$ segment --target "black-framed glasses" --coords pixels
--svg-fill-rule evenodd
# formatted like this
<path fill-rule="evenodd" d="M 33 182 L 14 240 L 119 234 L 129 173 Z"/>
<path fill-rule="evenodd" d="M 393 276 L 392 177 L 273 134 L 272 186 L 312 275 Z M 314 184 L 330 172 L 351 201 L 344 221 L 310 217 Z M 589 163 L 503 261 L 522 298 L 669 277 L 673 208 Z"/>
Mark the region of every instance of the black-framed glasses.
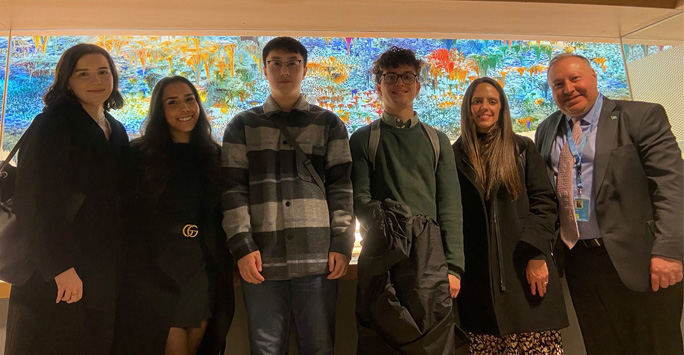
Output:
<path fill-rule="evenodd" d="M 395 84 L 400 77 L 404 84 L 409 85 L 414 83 L 418 77 L 418 75 L 413 73 L 406 73 L 400 74 L 392 72 L 388 72 L 388 73 L 381 74 L 387 84 Z"/>
<path fill-rule="evenodd" d="M 289 70 L 293 70 L 299 68 L 302 62 L 303 61 L 298 59 L 296 60 L 289 60 L 284 62 L 280 60 L 270 60 L 266 61 L 267 64 L 269 69 L 276 70 L 280 70 L 284 67 Z"/>

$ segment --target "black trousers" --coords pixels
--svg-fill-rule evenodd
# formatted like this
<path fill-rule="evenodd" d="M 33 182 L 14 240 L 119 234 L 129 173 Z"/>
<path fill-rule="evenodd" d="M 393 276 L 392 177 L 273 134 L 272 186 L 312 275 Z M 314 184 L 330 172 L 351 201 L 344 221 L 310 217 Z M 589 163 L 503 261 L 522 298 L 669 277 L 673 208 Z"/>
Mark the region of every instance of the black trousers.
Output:
<path fill-rule="evenodd" d="M 616 355 L 620 354 L 651 355 L 683 355 L 682 335 L 680 327 L 683 302 L 683 289 L 682 282 L 656 292 L 638 292 L 628 289 L 622 282 L 610 259 L 604 246 L 589 248 L 579 244 L 571 250 L 566 250 L 566 263 L 565 268 L 568 284 L 588 355 Z"/>

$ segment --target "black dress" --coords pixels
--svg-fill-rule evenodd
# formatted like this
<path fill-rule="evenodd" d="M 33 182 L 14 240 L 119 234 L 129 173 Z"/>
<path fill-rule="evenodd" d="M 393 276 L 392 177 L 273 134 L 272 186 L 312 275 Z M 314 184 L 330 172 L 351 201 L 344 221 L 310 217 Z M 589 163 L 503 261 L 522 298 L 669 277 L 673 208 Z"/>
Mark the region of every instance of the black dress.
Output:
<path fill-rule="evenodd" d="M 175 262 L 172 269 L 168 270 L 169 275 L 176 281 L 180 288 L 180 297 L 175 309 L 172 326 L 186 328 L 199 328 L 202 321 L 208 318 L 210 314 L 209 303 L 209 284 L 207 275 L 205 270 L 206 264 L 202 247 L 204 225 L 202 225 L 202 208 L 204 204 L 203 198 L 209 193 L 204 191 L 209 185 L 200 165 L 196 149 L 189 144 L 175 143 L 172 149 L 172 156 L 176 164 L 175 170 L 159 200 L 158 206 L 161 213 L 168 221 L 169 233 L 166 240 L 172 257 Z"/>
<path fill-rule="evenodd" d="M 152 187 L 143 175 L 151 170 L 142 155 L 141 140 L 133 140 L 128 154 L 124 192 L 124 260 L 120 278 L 120 290 L 117 303 L 117 318 L 114 354 L 163 354 L 170 327 L 198 328 L 205 319 L 209 323 L 199 353 L 216 353 L 223 345 L 234 311 L 234 301 L 231 264 L 222 229 L 218 194 L 202 168 L 202 160 L 197 148 L 188 144 L 169 145 L 167 153 L 170 172 L 167 177 L 157 178 Z M 212 159 L 218 159 L 218 147 L 216 154 Z"/>

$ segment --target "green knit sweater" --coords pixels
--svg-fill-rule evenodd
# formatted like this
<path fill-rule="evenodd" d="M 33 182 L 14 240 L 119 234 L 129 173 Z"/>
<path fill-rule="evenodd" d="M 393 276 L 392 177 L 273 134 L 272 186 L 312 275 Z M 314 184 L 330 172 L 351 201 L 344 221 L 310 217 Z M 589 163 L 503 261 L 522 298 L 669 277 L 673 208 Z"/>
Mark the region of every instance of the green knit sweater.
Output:
<path fill-rule="evenodd" d="M 453 153 L 448 137 L 443 133 L 438 131 L 441 150 L 437 171 L 434 170 L 434 154 L 432 146 L 427 135 L 419 124 L 409 128 L 396 128 L 382 122 L 380 141 L 375 160 L 375 172 L 373 172 L 368 155 L 370 125 L 358 129 L 350 138 L 350 143 L 353 162 L 352 177 L 354 192 L 354 205 L 357 212 L 371 200 L 382 201 L 387 198 L 402 202 L 408 205 L 414 215 L 422 214 L 432 217 L 439 223 L 447 262 L 450 273 L 460 277 L 464 267 L 461 202 L 459 181 Z"/>

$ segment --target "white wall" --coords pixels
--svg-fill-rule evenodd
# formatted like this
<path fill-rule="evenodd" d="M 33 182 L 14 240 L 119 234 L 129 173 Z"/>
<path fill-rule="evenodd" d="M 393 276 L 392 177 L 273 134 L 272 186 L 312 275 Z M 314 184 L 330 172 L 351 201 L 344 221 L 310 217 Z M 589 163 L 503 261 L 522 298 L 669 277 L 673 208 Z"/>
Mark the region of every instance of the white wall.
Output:
<path fill-rule="evenodd" d="M 667 113 L 675 135 L 681 146 L 684 141 L 684 44 L 628 63 L 626 67 L 628 72 L 630 85 L 632 92 L 633 100 L 659 103 L 665 107 Z"/>

